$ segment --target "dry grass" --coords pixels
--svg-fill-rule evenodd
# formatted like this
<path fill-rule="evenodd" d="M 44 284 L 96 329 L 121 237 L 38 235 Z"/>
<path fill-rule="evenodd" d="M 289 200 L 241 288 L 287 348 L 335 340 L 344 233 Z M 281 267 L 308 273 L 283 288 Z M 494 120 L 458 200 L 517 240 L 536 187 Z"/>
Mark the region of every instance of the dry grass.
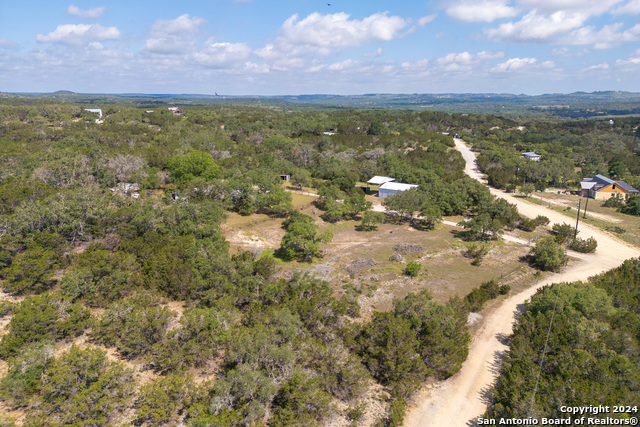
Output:
<path fill-rule="evenodd" d="M 529 247 L 498 241 L 491 243 L 491 249 L 480 266 L 471 266 L 471 259 L 465 257 L 463 253 L 467 244 L 455 236 L 459 228 L 443 225 L 432 231 L 419 231 L 405 223 L 380 225 L 377 230 L 369 232 L 357 231 L 357 221 L 342 221 L 336 224 L 325 223 L 319 216 L 310 214 L 312 206 L 302 206 L 302 211 L 316 219 L 321 231 L 329 229 L 335 234 L 332 242 L 322 246 L 326 256 L 311 263 L 299 262 L 278 262 L 282 274 L 290 274 L 296 271 L 306 271 L 330 283 L 338 296 L 348 295 L 359 300 L 363 317 L 368 318 L 373 312 L 390 310 L 395 299 L 402 298 L 411 292 L 429 289 L 436 301 L 445 302 L 453 296 L 463 297 L 481 284 L 492 279 L 511 286 L 515 290 L 524 288 L 535 281 L 535 271 L 521 260 L 529 251 Z M 277 250 L 284 232 L 281 228 L 282 219 L 267 218 L 258 215 L 240 218 L 232 213 L 224 226 L 226 238 L 231 242 L 232 251 L 240 248 L 248 250 Z M 406 262 L 414 260 L 423 265 L 422 273 L 417 277 L 411 278 L 404 274 L 405 263 L 389 261 L 389 257 L 395 253 L 392 247 L 402 243 L 422 245 L 423 253 L 404 255 Z M 359 260 L 372 260 L 376 265 L 353 268 L 352 263 Z M 515 232 L 523 238 L 529 239 L 536 234 Z M 460 218 L 450 218 L 455 221 Z"/>

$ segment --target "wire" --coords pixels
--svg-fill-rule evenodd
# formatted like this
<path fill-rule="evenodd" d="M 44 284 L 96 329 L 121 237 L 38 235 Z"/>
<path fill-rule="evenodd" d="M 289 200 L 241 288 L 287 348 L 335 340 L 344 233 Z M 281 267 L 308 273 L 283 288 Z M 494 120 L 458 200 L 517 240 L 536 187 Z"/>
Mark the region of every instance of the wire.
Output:
<path fill-rule="evenodd" d="M 531 417 L 531 412 L 535 403 L 535 397 L 537 393 L 537 389 L 538 387 L 545 355 L 548 345 L 550 334 L 554 319 L 558 301 L 559 295 L 560 286 L 562 282 L 562 278 L 564 271 L 562 271 L 560 283 L 556 285 L 557 289 L 555 302 L 547 334 L 545 343 L 540 362 L 539 368 L 533 393 L 530 407 L 528 412 L 527 417 Z"/>

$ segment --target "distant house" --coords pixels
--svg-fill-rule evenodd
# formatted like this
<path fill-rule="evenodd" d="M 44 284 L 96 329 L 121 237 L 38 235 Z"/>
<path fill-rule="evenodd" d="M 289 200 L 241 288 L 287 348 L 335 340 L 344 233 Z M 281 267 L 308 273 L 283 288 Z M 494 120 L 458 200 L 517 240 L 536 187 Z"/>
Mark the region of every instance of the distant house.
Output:
<path fill-rule="evenodd" d="M 337 132 L 337 130 L 333 128 L 323 132 L 324 135 L 328 135 L 331 136 L 336 134 Z"/>
<path fill-rule="evenodd" d="M 168 110 L 172 112 L 174 116 L 179 116 L 183 114 L 183 111 L 178 107 L 168 107 Z"/>
<path fill-rule="evenodd" d="M 386 183 L 389 182 L 395 181 L 395 178 L 393 178 L 382 176 L 374 176 L 374 177 L 370 179 L 370 180 L 366 182 L 371 185 L 381 185 Z"/>
<path fill-rule="evenodd" d="M 540 161 L 541 157 L 541 155 L 536 153 L 532 151 L 528 152 L 526 152 L 521 154 L 521 156 L 528 160 L 535 161 Z"/>
<path fill-rule="evenodd" d="M 588 197 L 599 200 L 606 200 L 617 195 L 627 197 L 631 195 L 637 195 L 639 191 L 625 182 L 613 180 L 599 174 L 590 178 L 586 178 L 580 183 L 581 187 L 581 195 L 584 197 Z"/>
<path fill-rule="evenodd" d="M 85 111 L 96 114 L 102 119 L 103 113 L 101 109 L 85 109 Z"/>
<path fill-rule="evenodd" d="M 419 185 L 402 183 L 391 182 L 387 182 L 379 187 L 379 191 L 378 196 L 384 198 L 390 196 L 396 195 L 398 192 L 410 190 L 412 188 L 417 188 Z"/>
<path fill-rule="evenodd" d="M 282 174 L 280 175 L 279 175 L 282 181 L 289 181 L 291 178 L 292 177 L 288 174 Z"/>

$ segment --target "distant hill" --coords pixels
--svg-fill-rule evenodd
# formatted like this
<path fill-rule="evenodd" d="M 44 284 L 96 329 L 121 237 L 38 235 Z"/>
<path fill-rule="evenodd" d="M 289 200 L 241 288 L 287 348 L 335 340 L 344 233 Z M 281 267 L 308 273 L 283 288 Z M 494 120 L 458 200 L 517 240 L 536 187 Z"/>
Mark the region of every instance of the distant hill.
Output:
<path fill-rule="evenodd" d="M 503 116 L 523 115 L 552 116 L 575 118 L 599 118 L 621 116 L 640 116 L 640 93 L 611 91 L 590 93 L 580 92 L 569 94 L 548 94 L 533 96 L 526 95 L 485 93 L 447 94 L 381 94 L 343 95 L 319 94 L 268 96 L 239 96 L 200 94 L 146 94 L 136 93 L 114 94 L 81 94 L 65 90 L 61 90 L 51 94 L 19 94 L 27 99 L 54 99 L 58 101 L 86 104 L 129 104 L 145 106 L 162 105 L 232 105 L 269 107 L 295 110 L 316 109 L 320 108 L 329 109 L 357 108 L 362 109 L 399 109 L 417 111 L 440 111 L 450 113 L 466 113 L 493 114 Z"/>

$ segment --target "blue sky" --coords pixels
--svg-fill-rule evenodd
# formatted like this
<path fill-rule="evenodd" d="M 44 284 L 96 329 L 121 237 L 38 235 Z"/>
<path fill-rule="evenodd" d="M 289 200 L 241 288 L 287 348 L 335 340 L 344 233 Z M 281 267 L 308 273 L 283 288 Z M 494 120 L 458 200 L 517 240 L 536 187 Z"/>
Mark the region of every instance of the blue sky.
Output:
<path fill-rule="evenodd" d="M 431 1 L 287 0 L 189 0 L 36 1 L 0 0 L 0 92 L 51 92 L 62 89 L 85 93 L 189 93 L 243 95 L 401 93 L 568 93 L 578 91 L 618 90 L 640 92 L 640 0 L 435 0 Z"/>

